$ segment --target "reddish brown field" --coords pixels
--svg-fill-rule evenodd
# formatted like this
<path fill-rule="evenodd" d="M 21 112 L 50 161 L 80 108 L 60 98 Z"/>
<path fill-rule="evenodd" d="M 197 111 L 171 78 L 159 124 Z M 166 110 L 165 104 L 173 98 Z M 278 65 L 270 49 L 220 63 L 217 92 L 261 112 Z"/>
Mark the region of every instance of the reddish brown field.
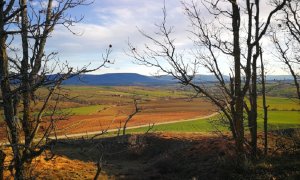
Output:
<path fill-rule="evenodd" d="M 161 98 L 148 101 L 143 101 L 137 105 L 141 108 L 141 112 L 134 116 L 130 121 L 126 127 L 134 126 L 152 124 L 177 120 L 182 120 L 206 116 L 211 114 L 215 112 L 214 106 L 205 99 L 198 98 L 191 100 L 182 98 L 170 99 Z M 129 114 L 131 114 L 134 110 L 134 104 L 128 104 L 116 105 L 111 105 L 104 109 L 94 113 L 87 115 L 75 115 L 71 116 L 66 120 L 56 121 L 56 131 L 58 135 L 65 135 L 77 133 L 83 133 L 87 132 L 100 131 L 108 128 L 111 129 L 115 129 L 120 127 L 120 122 L 122 127 Z M 0 132 L 0 138 L 4 140 L 6 136 L 6 131 L 2 121 Z M 43 130 L 48 126 L 44 124 L 41 126 L 41 130 Z"/>
<path fill-rule="evenodd" d="M 189 119 L 197 117 L 206 116 L 212 114 L 214 110 L 213 106 L 208 102 L 204 100 L 200 99 L 196 99 L 192 101 L 187 101 L 183 99 L 173 99 L 166 101 L 152 101 L 143 103 L 139 105 L 142 109 L 142 111 L 132 118 L 128 124 L 128 127 L 155 123 L 172 121 L 177 120 Z M 83 115 L 73 116 L 67 120 L 58 122 L 58 132 L 67 134 L 74 133 L 80 133 L 90 131 L 94 131 L 103 130 L 109 127 L 111 129 L 119 128 L 121 122 L 122 127 L 128 115 L 133 112 L 134 108 L 133 105 L 125 105 L 121 106 L 113 106 L 97 113 L 90 115 Z"/>

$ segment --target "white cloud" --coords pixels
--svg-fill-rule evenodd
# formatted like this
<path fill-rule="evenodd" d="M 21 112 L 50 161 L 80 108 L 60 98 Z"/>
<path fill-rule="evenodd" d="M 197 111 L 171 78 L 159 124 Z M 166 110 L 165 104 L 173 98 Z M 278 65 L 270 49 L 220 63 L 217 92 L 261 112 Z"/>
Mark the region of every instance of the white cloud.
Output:
<path fill-rule="evenodd" d="M 125 0 L 121 0 L 117 3 L 114 1 L 96 1 L 91 7 L 90 11 L 85 16 L 85 20 L 73 27 L 72 30 L 83 34 L 80 36 L 75 36 L 63 27 L 56 28 L 51 39 L 48 40 L 49 50 L 59 52 L 61 59 L 68 59 L 72 63 L 78 65 L 86 63 L 90 61 L 95 62 L 100 59 L 101 55 L 110 43 L 113 45 L 113 53 L 112 58 L 116 59 L 116 62 L 114 71 L 130 71 L 135 69 L 139 66 L 132 64 L 130 59 L 125 55 L 124 50 L 127 49 L 127 44 L 128 38 L 138 46 L 142 46 L 145 42 L 144 37 L 138 32 L 137 27 L 144 30 L 148 33 L 152 33 L 156 31 L 154 24 L 160 22 L 162 19 L 163 0 L 147 1 Z M 191 43 L 181 33 L 186 32 L 184 22 L 184 17 L 181 11 L 179 0 L 175 1 L 170 1 L 170 4 L 166 3 L 168 11 L 169 22 L 176 27 L 175 30 L 177 31 L 176 40 L 178 47 L 186 47 L 186 43 Z M 143 74 L 147 73 L 152 70 L 144 68 L 142 69 Z M 123 69 L 116 69 L 119 64 Z"/>
<path fill-rule="evenodd" d="M 127 40 L 130 39 L 136 46 L 141 47 L 146 42 L 144 37 L 138 32 L 137 27 L 153 35 L 158 29 L 153 25 L 162 21 L 162 9 L 164 4 L 164 0 L 120 0 L 116 1 L 108 0 L 96 1 L 88 7 L 84 7 L 85 11 L 75 12 L 75 14 L 81 14 L 85 15 L 85 19 L 80 23 L 73 27 L 72 30 L 83 34 L 80 36 L 75 36 L 63 27 L 57 27 L 48 43 L 48 51 L 58 51 L 62 60 L 68 60 L 75 65 L 81 66 L 90 62 L 97 65 L 99 60 L 109 44 L 113 44 L 113 51 L 112 58 L 116 59 L 116 64 L 112 65 L 110 69 L 107 69 L 102 72 L 129 72 L 131 71 L 146 74 L 155 71 L 150 68 L 146 68 L 142 66 L 133 65 L 129 57 L 124 54 L 124 49 L 127 49 Z M 189 28 L 188 21 L 184 15 L 180 0 L 166 0 L 167 18 L 169 26 L 174 26 L 176 39 L 175 43 L 179 49 L 190 49 L 192 45 L 191 41 L 188 37 L 187 29 Z M 261 14 L 263 20 L 267 14 L 271 8 L 265 4 L 262 4 L 264 10 Z M 202 11 L 204 16 L 208 16 L 206 12 Z"/>

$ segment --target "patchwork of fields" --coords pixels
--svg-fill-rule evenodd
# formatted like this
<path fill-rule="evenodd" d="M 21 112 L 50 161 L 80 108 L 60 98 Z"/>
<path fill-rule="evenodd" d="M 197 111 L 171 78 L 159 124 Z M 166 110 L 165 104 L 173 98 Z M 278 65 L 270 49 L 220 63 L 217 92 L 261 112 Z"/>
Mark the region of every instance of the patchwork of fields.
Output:
<path fill-rule="evenodd" d="M 80 87 L 76 86 L 67 86 L 59 92 L 64 95 L 60 100 L 58 105 L 57 116 L 67 116 L 67 119 L 56 122 L 56 132 L 59 134 L 66 134 L 81 133 L 95 131 L 100 131 L 109 128 L 118 128 L 123 125 L 129 114 L 131 114 L 135 109 L 133 101 L 137 98 L 138 106 L 142 111 L 132 118 L 128 124 L 130 126 L 145 125 L 143 124 L 171 121 L 206 116 L 212 114 L 215 110 L 213 106 L 208 101 L 203 98 L 191 98 L 194 94 L 191 92 L 178 88 L 178 89 L 171 87 L 167 88 L 155 87 L 88 87 L 84 86 Z M 42 106 L 42 102 L 38 102 L 33 110 L 33 115 L 37 113 L 38 109 Z M 38 92 L 40 99 L 46 94 L 46 89 L 43 89 Z M 51 115 L 51 109 L 55 104 L 54 100 L 45 114 Z M 45 130 L 47 125 L 43 124 L 40 129 Z M 6 131 L 2 128 L 2 137 Z"/>
<path fill-rule="evenodd" d="M 135 108 L 133 102 L 134 98 L 138 100 L 138 106 L 142 111 L 134 116 L 127 125 L 129 126 L 136 126 L 148 124 L 155 124 L 151 132 L 209 132 L 217 130 L 225 131 L 229 128 L 218 125 L 217 117 L 206 119 L 195 120 L 196 118 L 210 115 L 217 111 L 212 104 L 202 97 L 192 98 L 194 95 L 192 91 L 180 88 L 176 86 L 172 87 L 125 87 L 73 86 L 68 86 L 63 88 L 59 93 L 64 94 L 64 98 L 60 99 L 58 114 L 64 115 L 68 117 L 66 120 L 58 121 L 56 130 L 58 134 L 69 134 L 90 132 L 103 130 L 108 128 L 115 129 L 122 127 L 129 114 L 133 112 Z M 269 106 L 269 129 L 296 128 L 300 128 L 300 106 L 297 99 L 280 97 L 268 97 L 267 102 Z M 191 121 L 180 122 L 169 124 L 155 125 L 164 122 L 180 120 L 186 120 L 189 119 L 195 119 Z M 149 128 L 145 127 L 143 128 L 131 129 L 127 132 L 145 132 Z M 263 112 L 260 106 L 259 113 L 259 128 L 262 129 L 262 121 Z M 33 114 L 41 107 L 42 102 L 38 102 L 33 110 Z M 38 93 L 42 98 L 46 93 L 46 89 L 42 89 Z M 47 113 L 51 114 L 51 107 L 56 103 L 53 101 Z M 257 103 L 261 106 L 261 97 Z M 46 125 L 41 126 L 41 130 L 45 129 Z M 5 131 L 1 130 L 2 137 Z"/>

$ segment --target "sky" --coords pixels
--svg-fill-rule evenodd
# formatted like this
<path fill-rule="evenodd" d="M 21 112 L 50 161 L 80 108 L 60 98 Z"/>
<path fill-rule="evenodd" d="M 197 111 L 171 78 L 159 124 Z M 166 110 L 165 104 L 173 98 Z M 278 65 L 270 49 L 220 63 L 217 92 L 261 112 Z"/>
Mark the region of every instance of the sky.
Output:
<path fill-rule="evenodd" d="M 149 75 L 155 72 L 156 70 L 132 63 L 133 59 L 126 54 L 128 51 L 128 40 L 138 46 L 144 45 L 144 37 L 138 32 L 138 28 L 145 30 L 151 33 L 156 30 L 154 24 L 162 20 L 162 9 L 164 5 L 164 0 L 95 0 L 93 4 L 77 8 L 69 13 L 78 17 L 83 15 L 84 19 L 73 27 L 72 30 L 80 34 L 79 36 L 74 35 L 66 29 L 62 27 L 57 28 L 48 42 L 48 50 L 56 51 L 59 52 L 60 60 L 66 60 L 74 66 L 82 66 L 91 63 L 91 66 L 96 66 L 100 64 L 102 55 L 111 43 L 113 52 L 112 51 L 110 58 L 114 60 L 114 64 L 109 65 L 109 68 L 100 69 L 100 70 L 93 73 L 96 74 L 122 72 L 132 72 Z M 175 20 L 179 24 L 185 21 L 182 12 L 181 4 L 179 0 L 166 0 L 166 6 L 170 19 L 170 23 L 174 23 Z M 184 32 L 183 27 L 182 26 L 177 28 Z M 172 20 L 171 16 L 176 17 L 176 19 Z"/>
<path fill-rule="evenodd" d="M 164 0 L 95 0 L 92 5 L 78 7 L 69 12 L 75 17 L 79 17 L 84 16 L 84 19 L 71 28 L 71 30 L 81 35 L 74 35 L 65 28 L 60 26 L 56 28 L 48 42 L 47 51 L 53 51 L 58 52 L 60 61 L 67 61 L 72 65 L 76 67 L 81 67 L 91 63 L 90 67 L 95 67 L 101 63 L 102 55 L 111 43 L 113 52 L 109 58 L 114 60 L 114 64 L 110 64 L 108 68 L 104 68 L 92 73 L 95 74 L 129 72 L 147 75 L 151 75 L 155 73 L 156 69 L 151 68 L 135 64 L 132 58 L 126 55 L 128 51 L 128 41 L 132 42 L 135 46 L 140 47 L 147 43 L 145 39 L 137 30 L 141 29 L 148 33 L 152 34 L 157 30 L 154 24 L 162 21 L 162 9 L 164 5 Z M 192 44 L 188 37 L 187 31 L 189 26 L 188 21 L 183 13 L 183 9 L 180 0 L 165 0 L 165 5 L 167 10 L 168 20 L 168 25 L 174 26 L 177 47 L 182 50 L 191 48 Z M 270 70 L 271 74 L 286 74 L 282 68 L 274 68 Z M 207 74 L 208 72 L 203 68 L 199 74 Z M 229 63 L 224 61 L 224 66 Z"/>

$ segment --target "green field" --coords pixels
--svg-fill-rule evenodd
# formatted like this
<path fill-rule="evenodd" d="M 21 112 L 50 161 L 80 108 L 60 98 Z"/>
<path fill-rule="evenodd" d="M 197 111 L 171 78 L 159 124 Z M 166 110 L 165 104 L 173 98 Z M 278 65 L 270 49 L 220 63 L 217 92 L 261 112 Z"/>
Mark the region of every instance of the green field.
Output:
<path fill-rule="evenodd" d="M 226 131 L 229 129 L 228 128 L 218 125 L 217 125 L 212 121 L 209 119 L 203 119 L 205 120 L 200 120 L 185 122 L 173 123 L 171 124 L 157 125 L 150 131 L 153 132 L 210 132 L 218 130 Z M 272 111 L 268 113 L 270 114 L 269 121 L 269 129 L 272 130 L 290 128 L 300 128 L 300 112 L 294 112 L 286 111 L 276 112 Z M 129 132 L 143 132 L 147 131 L 148 127 L 145 127 L 141 128 L 129 130 L 127 131 Z M 258 127 L 262 132 L 263 126 L 263 120 L 259 118 L 258 123 Z"/>
<path fill-rule="evenodd" d="M 275 97 L 269 97 L 271 96 L 267 97 L 267 105 L 271 106 L 269 108 L 270 111 L 300 111 L 300 107 L 299 100 L 298 100 L 294 98 Z M 261 109 L 262 102 L 262 98 L 259 98 L 258 101 L 258 105 L 261 110 L 262 108 Z"/>
<path fill-rule="evenodd" d="M 268 103 L 270 111 L 268 111 L 269 117 L 268 122 L 269 126 L 269 130 L 283 129 L 288 128 L 300 128 L 300 105 L 298 104 L 296 99 L 285 98 L 275 97 L 268 97 Z M 205 119 L 193 121 L 173 123 L 173 124 L 156 125 L 150 132 L 210 132 L 218 130 L 227 131 L 227 128 L 218 124 L 216 118 L 218 117 L 215 117 L 211 119 Z M 258 128 L 261 132 L 263 129 L 263 111 L 260 109 L 258 113 Z M 128 132 L 132 132 L 134 133 L 139 132 L 143 132 L 147 131 L 147 127 L 141 128 L 129 130 Z M 257 103 L 261 103 L 261 97 Z M 245 121 L 245 125 L 248 123 Z"/>

